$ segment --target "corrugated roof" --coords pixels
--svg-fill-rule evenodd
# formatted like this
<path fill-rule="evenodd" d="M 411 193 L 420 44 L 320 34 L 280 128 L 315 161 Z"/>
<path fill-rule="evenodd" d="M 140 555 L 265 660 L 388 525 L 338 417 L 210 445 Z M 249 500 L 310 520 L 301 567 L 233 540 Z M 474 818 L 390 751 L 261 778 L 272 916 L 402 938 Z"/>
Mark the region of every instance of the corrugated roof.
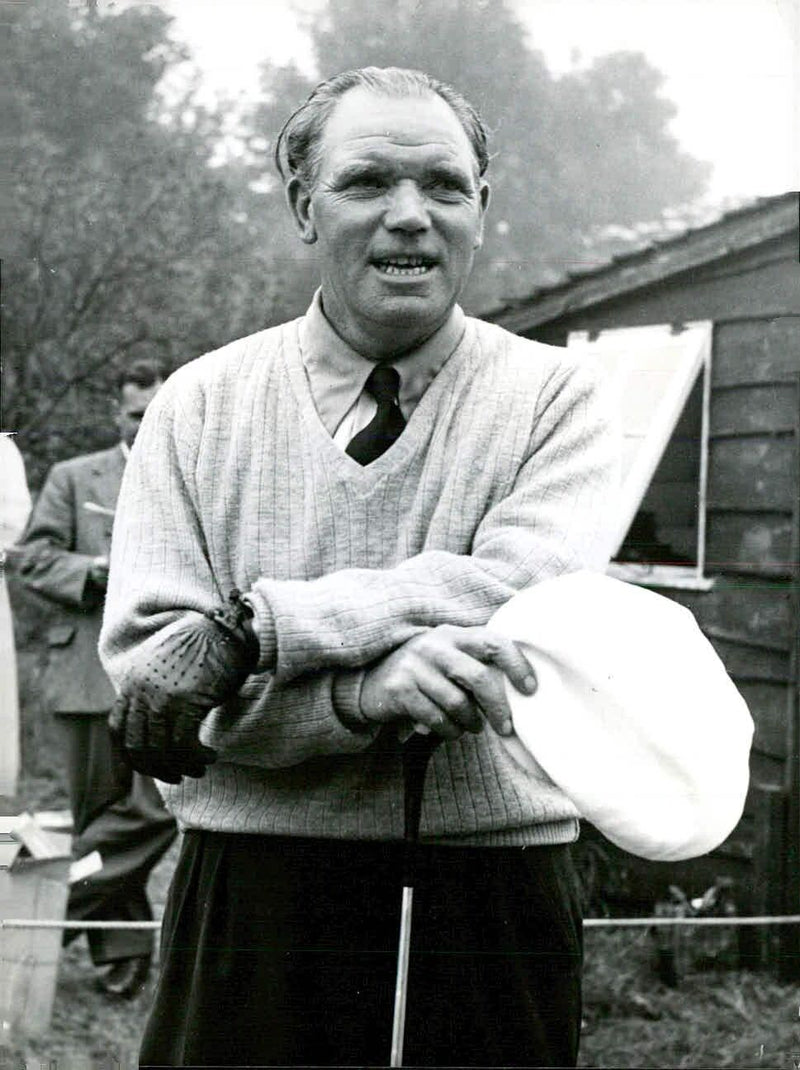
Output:
<path fill-rule="evenodd" d="M 800 193 L 790 192 L 774 197 L 760 198 L 749 204 L 727 212 L 712 223 L 686 229 L 678 235 L 654 241 L 614 257 L 600 265 L 568 273 L 556 283 L 534 290 L 529 296 L 515 300 L 484 314 L 484 318 L 514 331 L 524 330 L 564 314 L 655 282 L 795 231 L 800 224 Z"/>

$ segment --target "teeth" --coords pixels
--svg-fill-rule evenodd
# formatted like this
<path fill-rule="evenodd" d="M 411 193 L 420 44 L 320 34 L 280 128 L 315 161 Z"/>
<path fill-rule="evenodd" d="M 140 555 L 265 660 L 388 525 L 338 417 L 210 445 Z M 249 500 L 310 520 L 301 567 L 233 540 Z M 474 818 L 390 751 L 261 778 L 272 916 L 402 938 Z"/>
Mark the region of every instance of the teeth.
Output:
<path fill-rule="evenodd" d="M 378 268 L 384 273 L 392 275 L 404 275 L 408 276 L 421 275 L 427 273 L 431 269 L 431 265 L 420 258 L 391 258 L 377 264 Z"/>

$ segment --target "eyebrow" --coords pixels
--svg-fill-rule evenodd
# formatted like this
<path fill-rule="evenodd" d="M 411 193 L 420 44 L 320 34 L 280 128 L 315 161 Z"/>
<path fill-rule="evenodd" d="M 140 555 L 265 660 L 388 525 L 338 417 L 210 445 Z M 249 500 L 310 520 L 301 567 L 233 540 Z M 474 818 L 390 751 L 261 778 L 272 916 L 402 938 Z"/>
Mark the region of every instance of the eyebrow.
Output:
<path fill-rule="evenodd" d="M 369 161 L 364 160 L 349 163 L 345 165 L 339 170 L 335 171 L 333 177 L 336 182 L 346 181 L 351 178 L 357 178 L 366 174 L 384 172 L 387 170 L 386 166 L 381 164 L 376 161 Z"/>
<path fill-rule="evenodd" d="M 363 159 L 344 164 L 341 169 L 335 172 L 333 176 L 333 182 L 337 185 L 344 183 L 354 178 L 359 178 L 367 175 L 392 173 L 397 170 L 395 165 L 387 161 Z M 425 174 L 435 179 L 446 179 L 469 185 L 472 177 L 471 173 L 459 167 L 444 161 L 430 165 L 425 170 Z"/>
<path fill-rule="evenodd" d="M 434 165 L 430 170 L 430 175 L 435 179 L 445 179 L 463 183 L 469 184 L 471 175 L 460 168 L 445 163 L 445 164 Z"/>

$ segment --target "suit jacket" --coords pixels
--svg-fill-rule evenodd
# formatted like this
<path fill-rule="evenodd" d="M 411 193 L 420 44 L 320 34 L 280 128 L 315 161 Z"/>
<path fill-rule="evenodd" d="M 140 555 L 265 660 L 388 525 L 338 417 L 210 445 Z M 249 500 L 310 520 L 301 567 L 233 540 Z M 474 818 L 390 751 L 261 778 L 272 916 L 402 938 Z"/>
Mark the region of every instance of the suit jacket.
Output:
<path fill-rule="evenodd" d="M 49 707 L 57 713 L 108 712 L 116 693 L 100 664 L 97 647 L 102 619 L 104 593 L 89 578 L 93 558 L 109 554 L 113 516 L 85 508 L 89 502 L 111 511 L 115 508 L 126 461 L 119 444 L 111 449 L 79 457 L 53 465 L 31 515 L 30 520 L 15 557 L 22 581 L 30 589 L 44 596 L 54 607 L 47 633 L 49 657 L 42 684 Z"/>

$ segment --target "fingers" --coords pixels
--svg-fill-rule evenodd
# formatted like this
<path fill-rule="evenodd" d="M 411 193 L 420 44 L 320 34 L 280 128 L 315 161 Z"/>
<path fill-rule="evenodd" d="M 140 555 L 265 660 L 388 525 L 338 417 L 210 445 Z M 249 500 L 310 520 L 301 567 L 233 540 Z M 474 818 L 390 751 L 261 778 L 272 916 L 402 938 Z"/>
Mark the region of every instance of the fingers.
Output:
<path fill-rule="evenodd" d="M 471 706 L 473 717 L 465 719 L 457 714 L 450 719 L 472 731 L 479 731 L 481 726 L 474 722 L 475 705 L 496 731 L 506 736 L 513 732 L 511 712 L 506 695 L 505 678 L 518 690 L 525 694 L 533 694 L 536 688 L 536 679 L 532 668 L 520 648 L 511 640 L 485 627 L 464 628 L 453 626 L 441 626 L 411 640 L 415 653 L 428 665 L 457 686 L 461 692 L 474 700 Z M 423 688 L 437 702 L 439 694 Z M 443 704 L 443 711 L 450 717 L 452 712 Z"/>
<path fill-rule="evenodd" d="M 178 784 L 183 777 L 200 778 L 205 774 L 208 765 L 216 759 L 216 752 L 199 745 L 190 751 L 181 750 L 155 751 L 149 748 L 126 749 L 125 753 L 128 761 L 132 768 L 142 774 L 153 777 L 165 783 Z"/>
<path fill-rule="evenodd" d="M 440 653 L 440 667 L 450 680 L 455 682 L 473 697 L 475 704 L 486 719 L 497 732 L 503 735 L 511 734 L 513 729 L 510 709 L 507 702 L 503 675 L 499 669 L 490 664 L 486 664 L 462 650 L 454 648 Z"/>
<path fill-rule="evenodd" d="M 199 737 L 200 719 L 195 712 L 185 713 L 177 715 L 174 725 L 170 752 L 176 765 L 183 770 L 183 775 L 194 778 L 203 777 L 207 766 L 214 763 L 217 758 L 217 752 L 201 743 Z"/>
<path fill-rule="evenodd" d="M 458 648 L 485 663 L 491 663 L 501 670 L 515 688 L 525 694 L 533 694 L 536 689 L 536 679 L 534 671 L 521 649 L 514 641 L 486 627 L 474 628 L 447 628 L 454 633 L 452 640 Z"/>
<path fill-rule="evenodd" d="M 475 731 L 473 723 L 475 715 L 469 698 L 437 669 L 420 658 L 411 650 L 400 648 L 365 673 L 360 696 L 360 707 L 363 716 L 372 722 L 410 721 L 425 726 L 446 738 L 456 739 L 467 727 Z"/>
<path fill-rule="evenodd" d="M 523 694 L 533 694 L 537 686 L 534 672 L 522 651 L 513 641 L 485 627 L 461 627 L 445 625 L 421 633 L 390 654 L 365 674 L 361 692 L 361 712 L 367 719 L 380 723 L 409 718 L 447 738 L 456 738 L 465 731 L 480 732 L 486 720 L 501 736 L 513 733 L 511 712 L 506 695 L 506 679 Z"/>
<path fill-rule="evenodd" d="M 423 691 L 417 690 L 415 694 L 409 694 L 407 706 L 407 717 L 417 724 L 425 726 L 432 732 L 446 739 L 457 739 L 466 729 L 454 719 L 435 702 L 430 699 Z"/>
<path fill-rule="evenodd" d="M 120 744 L 124 746 L 124 739 L 126 723 L 126 718 L 127 700 L 121 696 L 117 696 L 109 714 L 108 721 L 109 730 L 112 735 Z"/>
<path fill-rule="evenodd" d="M 141 774 L 152 777 L 165 783 L 176 784 L 180 783 L 182 775 L 162 754 L 147 750 L 134 749 L 127 751 L 129 761 L 133 769 Z"/>
<path fill-rule="evenodd" d="M 135 693 L 131 698 L 121 695 L 116 701 L 109 716 L 109 729 L 131 767 L 138 772 L 167 783 L 178 784 L 183 776 L 198 778 L 203 776 L 208 765 L 217 759 L 216 751 L 201 744 L 198 737 L 199 720 L 195 711 L 185 711 L 170 716 L 166 710 L 152 708 L 145 697 Z"/>
<path fill-rule="evenodd" d="M 147 711 L 133 698 L 124 692 L 117 697 L 109 715 L 108 722 L 109 730 L 121 748 L 127 751 L 141 749 L 147 747 Z"/>
<path fill-rule="evenodd" d="M 465 730 L 477 734 L 483 729 L 483 719 L 469 690 L 457 685 L 457 677 L 447 675 L 437 669 L 422 662 L 418 668 L 416 684 L 423 697 L 433 705 L 439 722 L 448 722 L 458 730 L 457 735 Z M 429 726 L 443 734 L 441 725 L 430 724 Z M 428 724 L 418 716 L 413 717 L 419 723 Z"/>

